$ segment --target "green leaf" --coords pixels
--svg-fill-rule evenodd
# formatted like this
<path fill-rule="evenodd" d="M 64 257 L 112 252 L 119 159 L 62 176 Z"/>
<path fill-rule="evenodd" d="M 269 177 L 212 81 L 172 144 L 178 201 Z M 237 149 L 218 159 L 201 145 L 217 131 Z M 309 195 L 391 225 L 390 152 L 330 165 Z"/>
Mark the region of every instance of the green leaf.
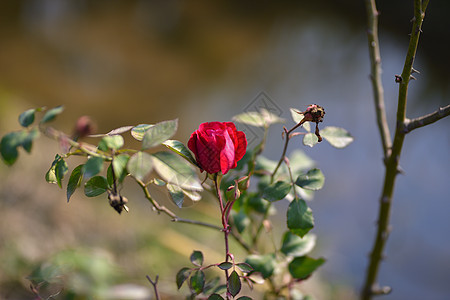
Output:
<path fill-rule="evenodd" d="M 261 155 L 256 158 L 256 170 L 268 170 L 274 171 L 272 170 L 276 168 L 277 162 L 269 159 Z"/>
<path fill-rule="evenodd" d="M 51 109 L 46 112 L 42 119 L 40 123 L 42 124 L 45 123 L 49 122 L 55 119 L 57 115 L 62 113 L 64 109 L 64 107 L 62 106 L 58 106 L 56 107 Z"/>
<path fill-rule="evenodd" d="M 55 166 L 52 166 L 47 172 L 45 176 L 46 181 L 49 183 L 56 184 L 57 182 L 56 176 L 55 173 Z"/>
<path fill-rule="evenodd" d="M 91 156 L 87 161 L 83 168 L 83 175 L 85 178 L 89 178 L 101 172 L 103 168 L 103 158 L 99 157 Z"/>
<path fill-rule="evenodd" d="M 176 276 L 176 280 L 177 288 L 180 289 L 183 284 L 190 275 L 192 270 L 186 267 L 179 270 Z"/>
<path fill-rule="evenodd" d="M 268 126 L 277 123 L 283 123 L 286 121 L 282 118 L 281 118 L 275 114 L 271 113 L 271 112 L 264 108 L 261 108 L 260 111 L 265 123 Z"/>
<path fill-rule="evenodd" d="M 226 292 L 227 288 L 227 287 L 225 284 L 221 284 L 223 285 L 219 285 L 216 289 L 215 287 L 214 293 L 218 294 L 222 294 Z"/>
<path fill-rule="evenodd" d="M 89 135 L 89 137 L 99 137 L 112 136 L 121 134 L 130 130 L 135 126 L 124 126 L 119 128 L 111 130 L 111 131 L 105 134 L 99 134 Z"/>
<path fill-rule="evenodd" d="M 312 147 L 318 143 L 318 139 L 316 135 L 313 133 L 307 133 L 305 136 L 304 134 L 303 143 L 306 146 Z"/>
<path fill-rule="evenodd" d="M 153 167 L 153 159 L 151 155 L 145 152 L 140 151 L 131 156 L 129 160 L 128 159 L 127 168 L 129 173 L 136 178 L 142 181 L 143 181 L 148 174 L 152 171 Z"/>
<path fill-rule="evenodd" d="M 172 137 L 176 133 L 178 126 L 178 119 L 174 119 L 176 120 L 164 121 L 156 124 L 148 129 L 145 133 L 142 142 L 142 149 L 148 149 L 153 147 L 159 145 Z"/>
<path fill-rule="evenodd" d="M 33 123 L 35 119 L 35 115 L 36 109 L 29 109 L 19 115 L 19 122 L 21 126 L 26 127 L 27 127 Z"/>
<path fill-rule="evenodd" d="M 24 135 L 23 139 L 22 144 L 21 144 L 24 149 L 25 150 L 29 153 L 31 152 L 32 146 L 32 141 L 40 136 L 40 132 L 39 132 L 38 128 L 33 128 L 33 129 L 28 132 L 28 133 Z"/>
<path fill-rule="evenodd" d="M 205 283 L 205 276 L 203 271 L 197 271 L 191 276 L 190 281 L 190 287 L 193 293 L 197 294 L 197 295 L 201 293 L 203 291 Z"/>
<path fill-rule="evenodd" d="M 291 188 L 291 184 L 287 182 L 282 181 L 278 181 L 266 187 L 263 191 L 262 197 L 267 200 L 271 202 L 277 201 L 285 198 L 286 196 L 289 192 Z"/>
<path fill-rule="evenodd" d="M 234 116 L 232 119 L 233 121 L 244 124 L 256 127 L 264 127 L 265 125 L 265 121 L 263 116 L 258 112 L 247 112 Z"/>
<path fill-rule="evenodd" d="M 45 178 L 48 183 L 52 183 L 55 184 L 57 183 L 56 172 L 56 165 L 61 158 L 61 156 L 57 154 L 56 153 L 55 158 L 50 168 L 47 172 Z"/>
<path fill-rule="evenodd" d="M 94 176 L 86 182 L 84 192 L 87 197 L 94 197 L 102 194 L 106 192 L 108 188 L 108 184 L 106 178 L 102 176 Z"/>
<path fill-rule="evenodd" d="M 254 270 L 256 272 L 260 272 L 264 279 L 265 279 L 269 277 L 273 274 L 276 264 L 275 258 L 275 254 L 267 254 L 265 255 L 249 255 L 246 260 L 246 263 L 250 265 Z"/>
<path fill-rule="evenodd" d="M 321 170 L 316 168 L 310 170 L 305 174 L 299 175 L 295 183 L 297 185 L 301 187 L 302 188 L 310 190 L 319 190 L 323 187 L 325 178 Z"/>
<path fill-rule="evenodd" d="M 103 151 L 108 151 L 108 149 L 112 149 L 117 150 L 121 148 L 124 144 L 124 140 L 122 136 L 120 135 L 113 135 L 111 136 L 106 136 L 104 137 L 100 140 L 98 148 Z"/>
<path fill-rule="evenodd" d="M 262 214 L 266 213 L 270 203 L 264 200 L 260 197 L 258 193 L 252 193 L 247 195 L 248 199 L 248 207 L 259 213 L 263 213 Z"/>
<path fill-rule="evenodd" d="M 304 256 L 300 257 L 296 257 L 288 266 L 290 274 L 294 277 L 292 278 L 301 279 L 305 279 L 309 277 L 315 270 L 325 262 L 325 259 L 322 258 L 316 259 L 311 258 L 307 256 Z"/>
<path fill-rule="evenodd" d="M 243 210 L 240 210 L 239 213 L 234 213 L 232 212 L 233 223 L 240 234 L 241 233 L 247 228 L 247 227 L 250 223 L 250 219 L 247 215 Z"/>
<path fill-rule="evenodd" d="M 281 252 L 288 256 L 303 256 L 307 254 L 314 248 L 316 241 L 316 236 L 312 234 L 306 235 L 302 238 L 288 231 L 284 234 L 282 243 Z"/>
<path fill-rule="evenodd" d="M 201 251 L 193 251 L 193 252 L 190 257 L 190 261 L 196 266 L 201 267 L 203 263 L 203 255 Z"/>
<path fill-rule="evenodd" d="M 339 148 L 343 148 L 347 147 L 350 143 L 352 143 L 354 139 L 347 130 L 346 130 L 342 128 L 330 126 L 327 126 L 320 131 L 321 136 L 326 140 L 334 147 Z"/>
<path fill-rule="evenodd" d="M 162 180 L 157 178 L 153 178 L 153 183 L 158 186 L 162 186 L 166 185 L 166 182 Z"/>
<path fill-rule="evenodd" d="M 16 131 L 18 132 L 13 132 L 9 133 L 2 137 L 2 139 L 0 145 L 2 158 L 7 165 L 13 165 L 17 159 L 18 155 L 17 147 L 22 144 L 23 138 L 23 131 Z"/>
<path fill-rule="evenodd" d="M 0 144 L 0 152 L 3 159 L 6 164 L 10 165 L 14 164 L 18 157 L 18 152 L 17 147 L 21 146 L 29 153 L 31 150 L 32 145 L 32 141 L 38 137 L 39 137 L 39 132 L 37 128 L 35 128 L 29 131 L 25 130 L 17 131 L 9 133 L 2 137 Z"/>
<path fill-rule="evenodd" d="M 124 179 L 128 173 L 127 172 L 127 164 L 130 158 L 131 157 L 127 154 L 121 154 L 119 155 L 114 157 L 112 164 L 114 169 L 114 173 L 115 177 L 120 181 L 118 182 L 123 182 Z"/>
<path fill-rule="evenodd" d="M 68 172 L 68 166 L 64 159 L 61 158 L 56 164 L 55 167 L 55 174 L 58 186 L 61 188 L 62 188 L 62 180 L 67 172 Z"/>
<path fill-rule="evenodd" d="M 239 263 L 235 265 L 244 273 L 249 273 L 255 270 L 248 264 L 246 263 Z"/>
<path fill-rule="evenodd" d="M 213 291 L 217 286 L 220 281 L 220 277 L 217 276 L 212 279 L 207 281 L 205 284 L 203 291 L 203 294 L 207 295 L 211 293 L 213 293 Z"/>
<path fill-rule="evenodd" d="M 161 177 L 165 181 L 176 185 L 184 189 L 191 190 L 200 191 L 204 190 L 201 185 L 193 168 L 177 155 L 172 152 L 159 152 L 152 154 L 154 168 Z"/>
<path fill-rule="evenodd" d="M 233 264 L 230 262 L 223 262 L 219 264 L 218 267 L 222 270 L 227 270 L 233 267 Z"/>
<path fill-rule="evenodd" d="M 183 190 L 179 187 L 175 185 L 171 184 L 167 184 L 167 186 L 166 186 L 169 193 L 169 195 L 171 199 L 174 203 L 176 205 L 181 209 L 184 201 L 184 195 Z"/>
<path fill-rule="evenodd" d="M 195 191 L 191 191 L 183 189 L 182 188 L 182 192 L 183 192 L 185 196 L 189 197 L 191 200 L 195 202 L 201 200 L 201 194 Z"/>
<path fill-rule="evenodd" d="M 247 296 L 243 296 L 241 297 L 240 297 L 236 300 L 251 300 L 253 299 Z"/>
<path fill-rule="evenodd" d="M 70 198 L 78 187 L 79 187 L 82 181 L 83 177 L 82 168 L 83 168 L 83 164 L 82 164 L 73 169 L 67 185 L 67 202 L 69 202 Z"/>
<path fill-rule="evenodd" d="M 140 141 L 144 140 L 143 139 L 146 131 L 154 125 L 150 124 L 140 124 L 132 128 L 131 133 L 131 134 L 136 140 Z"/>
<path fill-rule="evenodd" d="M 237 115 L 233 117 L 233 121 L 252 126 L 257 127 L 261 127 L 270 126 L 271 124 L 280 123 L 284 123 L 285 120 L 263 108 L 262 108 L 260 112 L 247 112 Z"/>
<path fill-rule="evenodd" d="M 290 108 L 291 116 L 294 122 L 298 124 L 299 123 L 301 122 L 304 116 L 305 115 L 301 114 L 299 110 L 292 108 Z M 302 124 L 302 127 L 308 132 L 310 132 L 310 123 L 308 122 L 306 122 Z"/>
<path fill-rule="evenodd" d="M 301 199 L 294 199 L 290 204 L 287 211 L 287 226 L 291 232 L 301 237 L 302 237 L 314 227 L 314 220 L 311 209 L 307 205 L 305 201 Z"/>
<path fill-rule="evenodd" d="M 207 299 L 208 300 L 224 300 L 224 298 L 218 294 L 214 293 L 215 294 L 211 294 Z"/>
<path fill-rule="evenodd" d="M 240 278 L 237 272 L 235 271 L 233 271 L 230 275 L 228 279 L 229 290 L 231 295 L 234 297 L 240 292 L 241 288 L 241 283 Z"/>
<path fill-rule="evenodd" d="M 310 169 L 314 167 L 315 166 L 315 162 L 304 153 L 303 151 L 296 149 L 290 154 L 289 159 L 290 166 L 291 170 L 294 175 L 294 176 L 302 171 L 305 171 Z"/>
<path fill-rule="evenodd" d="M 196 162 L 191 153 L 188 149 L 182 142 L 175 140 L 168 140 L 163 143 L 163 145 L 164 145 L 171 150 L 190 162 L 196 166 Z"/>

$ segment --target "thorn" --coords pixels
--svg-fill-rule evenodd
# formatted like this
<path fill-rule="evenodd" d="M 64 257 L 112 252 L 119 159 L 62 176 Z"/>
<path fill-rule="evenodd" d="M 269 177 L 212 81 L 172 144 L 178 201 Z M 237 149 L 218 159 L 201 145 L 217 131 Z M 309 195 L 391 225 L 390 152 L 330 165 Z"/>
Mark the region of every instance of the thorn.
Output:
<path fill-rule="evenodd" d="M 412 75 L 410 75 L 410 79 L 415 80 L 417 79 Z"/>
<path fill-rule="evenodd" d="M 414 22 L 416 19 L 415 15 L 410 21 L 410 22 Z"/>
<path fill-rule="evenodd" d="M 414 68 L 412 66 L 411 70 L 413 75 L 415 73 L 420 74 L 420 72 Z"/>
<path fill-rule="evenodd" d="M 371 292 L 372 292 L 373 295 L 385 295 L 389 294 L 392 290 L 392 288 L 388 286 L 380 287 L 376 286 L 378 287 L 373 287 Z"/>
<path fill-rule="evenodd" d="M 397 169 L 397 174 L 405 175 L 403 174 L 405 174 L 405 170 L 400 166 L 398 166 Z"/>

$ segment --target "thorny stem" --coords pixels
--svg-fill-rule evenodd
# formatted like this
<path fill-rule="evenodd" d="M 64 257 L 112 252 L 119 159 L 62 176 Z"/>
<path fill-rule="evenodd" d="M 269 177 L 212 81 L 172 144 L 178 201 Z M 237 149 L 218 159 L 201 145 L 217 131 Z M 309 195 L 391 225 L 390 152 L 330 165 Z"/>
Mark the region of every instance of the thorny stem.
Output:
<path fill-rule="evenodd" d="M 375 295 L 382 294 L 386 294 L 390 292 L 390 288 L 386 287 L 380 288 L 376 282 L 380 265 L 383 255 L 383 251 L 390 232 L 389 222 L 391 210 L 392 198 L 394 190 L 396 176 L 399 172 L 399 162 L 405 135 L 412 130 L 432 123 L 450 114 L 450 108 L 448 106 L 433 113 L 410 121 L 406 117 L 406 110 L 408 86 L 413 70 L 413 65 L 415 57 L 422 24 L 425 14 L 425 10 L 429 1 L 414 0 L 414 15 L 411 35 L 403 70 L 401 76 L 396 75 L 396 80 L 399 84 L 399 90 L 397 114 L 397 124 L 391 152 L 386 158 L 385 163 L 385 176 L 380 203 L 377 231 L 373 247 L 371 252 L 365 280 L 361 294 L 361 300 L 370 300 Z M 374 17 L 376 10 L 368 7 L 367 11 L 369 19 Z M 374 1 L 366 1 L 367 6 L 374 4 Z"/>
<path fill-rule="evenodd" d="M 378 32 L 378 19 L 379 13 L 376 7 L 375 0 L 365 0 L 366 8 L 368 17 L 367 32 L 371 65 L 371 73 L 370 77 L 372 82 L 375 106 L 377 123 L 381 138 L 384 156 L 385 161 L 390 154 L 390 150 L 392 142 L 386 116 L 384 98 L 384 94 L 381 77 L 382 70 L 381 67 L 381 60 L 379 43 Z"/>

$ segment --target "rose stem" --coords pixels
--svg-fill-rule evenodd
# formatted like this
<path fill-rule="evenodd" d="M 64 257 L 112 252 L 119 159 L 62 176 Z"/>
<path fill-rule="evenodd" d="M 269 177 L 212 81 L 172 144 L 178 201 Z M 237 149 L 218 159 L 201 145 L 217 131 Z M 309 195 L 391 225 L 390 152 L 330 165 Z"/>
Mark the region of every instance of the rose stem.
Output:
<path fill-rule="evenodd" d="M 220 184 L 222 176 L 216 174 L 214 182 L 215 182 L 215 187 L 219 201 L 221 213 L 221 217 L 223 226 L 224 237 L 225 243 L 225 251 L 226 253 L 225 258 L 225 262 L 228 262 L 229 256 L 230 255 L 229 250 L 229 243 L 228 239 L 229 233 L 228 217 L 226 215 L 226 210 L 224 206 L 223 205 L 223 200 L 222 195 L 220 191 Z M 224 273 L 225 271 L 227 290 L 227 299 L 229 299 L 229 295 L 230 295 L 228 279 L 229 278 L 228 269 L 224 269 Z"/>

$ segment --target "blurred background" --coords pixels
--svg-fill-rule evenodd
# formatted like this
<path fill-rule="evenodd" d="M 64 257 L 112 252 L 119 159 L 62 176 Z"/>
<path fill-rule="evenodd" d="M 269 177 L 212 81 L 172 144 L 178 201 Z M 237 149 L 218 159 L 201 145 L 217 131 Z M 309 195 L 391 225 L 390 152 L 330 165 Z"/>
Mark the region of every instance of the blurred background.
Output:
<path fill-rule="evenodd" d="M 17 0 L 0 2 L 0 135 L 18 128 L 17 117 L 22 111 L 33 107 L 64 105 L 66 110 L 53 125 L 69 133 L 80 115 L 90 115 L 102 133 L 118 127 L 178 118 L 181 125 L 175 138 L 185 143 L 200 123 L 213 120 L 226 121 L 266 99 L 291 126 L 289 107 L 305 110 L 307 104 L 316 103 L 326 107 L 325 124 L 347 128 L 356 139 L 348 148 L 337 150 L 324 142 L 311 149 L 303 146 L 300 139 L 292 141 L 289 150 L 300 149 L 315 160 L 326 176 L 326 184 L 310 204 L 314 212 L 318 242 L 313 255 L 327 258 L 327 262 L 304 288 L 318 299 L 353 299 L 360 289 L 374 236 L 383 171 L 381 146 L 376 126 L 370 81 L 363 1 L 286 1 L 282 3 L 271 1 L 96 1 Z M 103 197 L 85 198 L 79 190 L 67 205 L 65 191 L 45 182 L 44 176 L 59 149 L 54 142 L 42 137 L 30 155 L 21 152 L 19 162 L 10 168 L 0 163 L 0 299 L 31 299 L 28 277 L 40 276 L 54 281 L 45 290 L 47 296 L 55 294 L 69 284 L 78 295 L 93 295 L 97 298 L 109 298 L 107 291 L 133 291 L 137 300 L 150 296 L 152 291 L 144 275 L 160 276 L 160 288 L 168 297 L 179 298 L 174 281 L 177 270 L 188 263 L 188 257 L 193 249 L 205 251 L 207 262 L 215 262 L 222 252 L 211 240 L 221 244 L 221 237 L 211 230 L 173 223 L 166 217 L 153 212 L 135 184 L 125 184 L 122 191 L 130 200 L 130 213 L 118 216 Z M 381 284 L 393 286 L 392 294 L 382 299 L 448 299 L 450 271 L 450 200 L 444 188 L 450 179 L 449 145 L 449 118 L 407 135 L 401 160 L 405 174 L 398 177 L 393 207 L 391 234 L 379 277 Z M 408 117 L 413 118 L 433 111 L 449 102 L 450 20 L 444 14 L 450 10 L 448 1 L 431 1 L 424 24 L 415 66 L 420 72 L 410 84 Z M 395 125 L 397 88 L 393 75 L 401 73 L 409 38 L 412 1 L 380 2 L 380 38 L 387 113 L 391 128 Z M 205 199 L 190 208 L 174 209 L 180 215 L 195 219 L 214 220 L 217 212 L 213 201 Z M 282 125 L 271 128 L 265 156 L 276 161 L 280 154 Z M 167 195 L 159 190 L 153 190 L 154 197 L 166 202 Z M 55 266 L 66 266 L 69 271 L 59 273 Z M 77 160 L 68 162 L 71 169 L 77 165 Z M 55 274 L 73 274 L 66 279 Z"/>

